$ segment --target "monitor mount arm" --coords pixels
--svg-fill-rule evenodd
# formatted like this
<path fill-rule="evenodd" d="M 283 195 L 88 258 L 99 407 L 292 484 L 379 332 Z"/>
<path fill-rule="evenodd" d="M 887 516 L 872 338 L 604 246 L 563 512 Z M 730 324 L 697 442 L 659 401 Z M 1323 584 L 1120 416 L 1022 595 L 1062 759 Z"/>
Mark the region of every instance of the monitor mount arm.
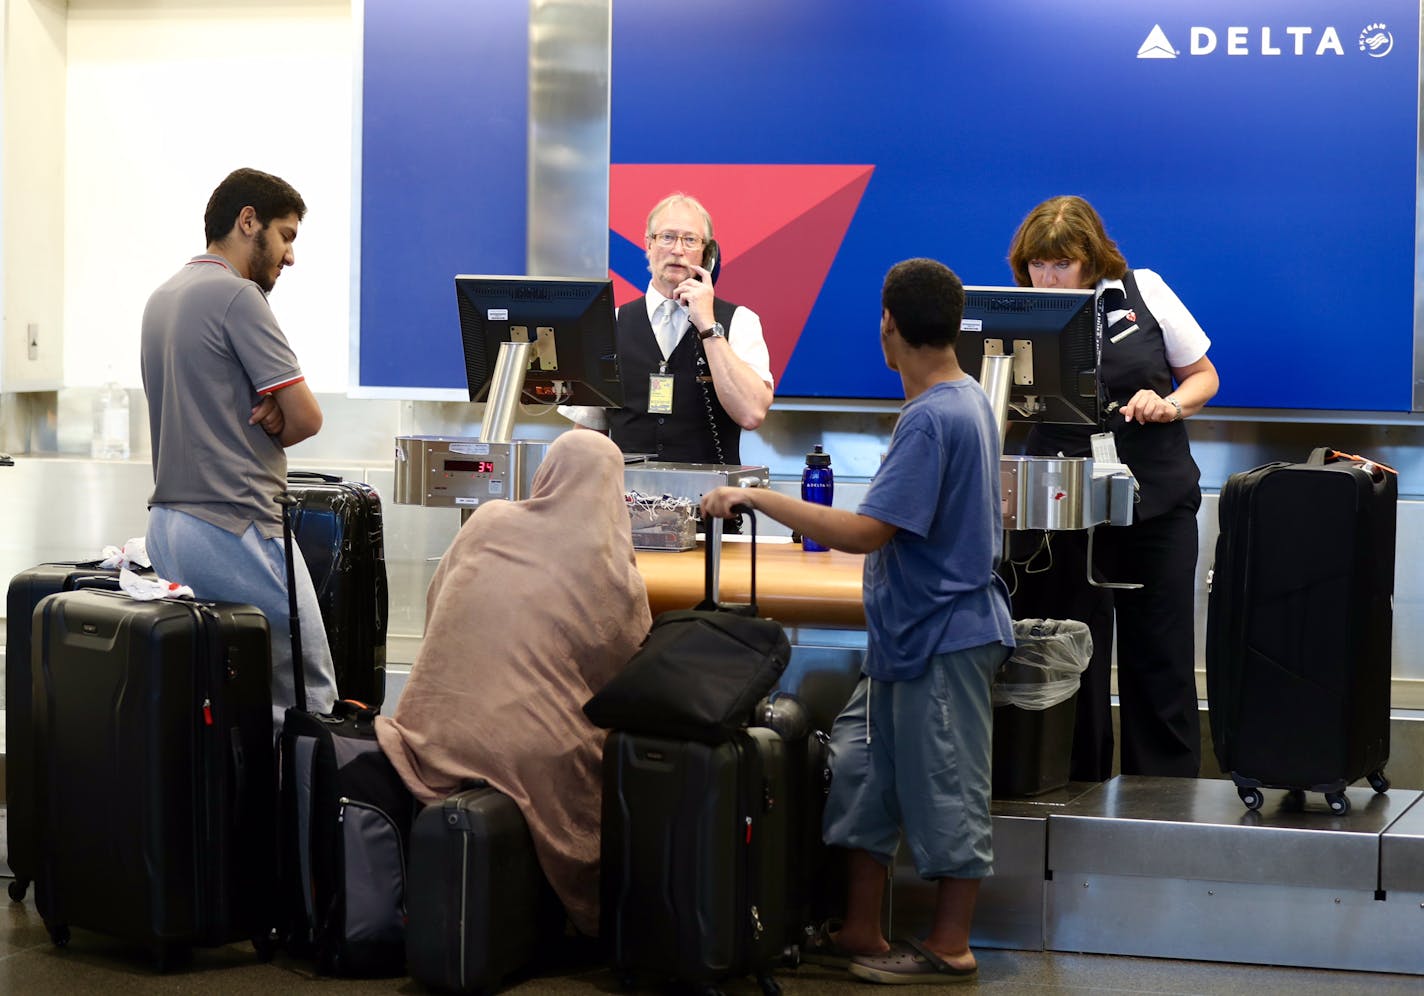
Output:
<path fill-rule="evenodd" d="M 1094 578 L 1093 563 L 1093 547 L 1096 526 L 1090 526 L 1087 530 L 1086 555 L 1085 559 L 1086 569 L 1086 578 L 1090 586 L 1101 589 L 1120 590 L 1140 590 L 1145 586 L 1141 583 L 1127 582 L 1099 582 Z"/>
<path fill-rule="evenodd" d="M 999 434 L 1001 455 L 1006 442 L 1008 427 L 1009 400 L 1013 374 L 1014 354 L 986 353 L 982 358 L 980 373 L 980 384 L 987 394 Z M 1122 590 L 1137 590 L 1143 587 L 1142 583 L 1122 582 L 1098 582 L 1093 575 L 1093 546 L 1095 526 L 1088 526 L 1087 533 L 1086 574 L 1088 583 L 1095 588 Z M 1006 534 L 1003 548 L 1007 553 L 1008 547 Z"/>
<path fill-rule="evenodd" d="M 531 344 L 527 341 L 519 342 L 507 341 L 501 343 L 490 384 L 479 440 L 486 443 L 507 443 L 511 441 L 517 407 L 523 391 Z"/>

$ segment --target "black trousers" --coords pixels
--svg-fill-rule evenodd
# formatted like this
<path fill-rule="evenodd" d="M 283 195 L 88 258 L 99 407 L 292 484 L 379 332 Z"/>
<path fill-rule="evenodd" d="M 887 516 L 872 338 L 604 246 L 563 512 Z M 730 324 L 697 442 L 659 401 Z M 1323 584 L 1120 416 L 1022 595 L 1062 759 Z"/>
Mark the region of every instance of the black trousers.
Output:
<path fill-rule="evenodd" d="M 1111 669 L 1115 620 L 1116 624 L 1122 774 L 1196 777 L 1201 761 L 1200 721 L 1194 674 L 1195 652 L 1194 594 L 1198 538 L 1195 501 L 1128 527 L 1098 527 L 1094 539 L 1094 576 L 1100 581 L 1142 583 L 1142 590 L 1095 589 L 1086 581 L 1087 532 L 1076 531 L 1049 533 L 1049 550 L 1040 549 L 1043 532 L 1016 533 L 1011 538 L 1011 555 L 1018 565 L 1003 570 L 1012 588 L 1014 618 L 1073 619 L 1088 623 L 1095 647 L 1078 696 L 1070 777 L 1079 781 L 1103 781 L 1112 775 L 1114 741 L 1111 711 Z M 1037 549 L 1036 557 L 1027 565 L 1021 562 Z"/>

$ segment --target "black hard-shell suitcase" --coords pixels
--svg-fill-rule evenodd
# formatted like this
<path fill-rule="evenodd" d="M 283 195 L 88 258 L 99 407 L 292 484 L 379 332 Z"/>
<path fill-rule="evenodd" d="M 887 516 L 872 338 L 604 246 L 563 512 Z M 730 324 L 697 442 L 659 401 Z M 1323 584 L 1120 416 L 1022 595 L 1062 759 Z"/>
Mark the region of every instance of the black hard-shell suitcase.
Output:
<path fill-rule="evenodd" d="M 787 845 L 790 832 L 784 803 L 788 774 L 785 746 L 777 732 L 751 727 L 716 745 L 613 732 L 605 745 L 601 861 L 601 939 L 607 945 L 615 970 L 626 983 L 638 975 L 707 987 L 725 978 L 754 974 L 768 993 L 780 990 L 770 973 L 778 963 L 796 964 L 797 951 L 786 944 Z"/>
<path fill-rule="evenodd" d="M 757 704 L 750 725 L 774 730 L 783 741 L 788 774 L 781 801 L 787 826 L 786 895 L 786 936 L 788 944 L 799 946 L 814 940 L 825 920 L 843 916 L 845 897 L 844 850 L 830 848 L 824 843 L 822 825 L 832 774 L 830 764 L 830 737 L 823 731 L 810 729 L 810 715 L 796 695 L 779 690 Z"/>
<path fill-rule="evenodd" d="M 388 587 L 384 557 L 382 508 L 379 496 L 369 485 L 318 473 L 293 471 L 287 475 L 289 492 L 298 501 L 290 513 L 294 535 L 313 581 L 332 654 L 339 696 L 379 708 L 385 696 Z"/>
<path fill-rule="evenodd" d="M 512 974 L 529 965 L 541 943 L 561 935 L 565 914 L 540 868 L 527 824 L 514 801 L 485 783 L 454 794 L 438 805 L 427 806 L 416 818 L 412 834 L 408 883 L 407 970 L 414 980 L 442 992 L 475 993 L 495 990 Z"/>
<path fill-rule="evenodd" d="M 9 584 L 6 603 L 5 748 L 8 863 L 14 877 L 7 890 L 12 901 L 22 901 L 35 874 L 37 859 L 34 838 L 35 817 L 31 695 L 32 691 L 31 649 L 32 617 L 37 604 L 46 596 L 83 587 L 118 590 L 118 571 L 99 567 L 100 561 L 45 563 L 16 575 Z"/>
<path fill-rule="evenodd" d="M 35 614 L 33 709 L 38 826 L 37 907 L 55 944 L 65 945 L 74 926 L 149 945 L 161 971 L 178 949 L 252 939 L 260 955 L 269 955 L 276 834 L 269 631 L 266 618 L 254 606 L 174 600 L 136 601 L 119 592 L 75 591 L 46 597 Z"/>
<path fill-rule="evenodd" d="M 1363 777 L 1380 793 L 1389 788 L 1382 771 L 1389 755 L 1389 704 L 1397 483 L 1394 474 L 1375 466 L 1326 461 L 1326 451 L 1317 451 L 1307 464 L 1272 463 L 1230 476 L 1220 495 L 1220 531 L 1210 585 L 1206 650 L 1208 698 L 1214 750 L 1222 770 L 1230 773 L 1246 806 L 1260 808 L 1263 787 L 1288 788 L 1301 803 L 1304 791 L 1323 792 L 1332 812 L 1343 815 L 1350 809 L 1345 787 Z"/>

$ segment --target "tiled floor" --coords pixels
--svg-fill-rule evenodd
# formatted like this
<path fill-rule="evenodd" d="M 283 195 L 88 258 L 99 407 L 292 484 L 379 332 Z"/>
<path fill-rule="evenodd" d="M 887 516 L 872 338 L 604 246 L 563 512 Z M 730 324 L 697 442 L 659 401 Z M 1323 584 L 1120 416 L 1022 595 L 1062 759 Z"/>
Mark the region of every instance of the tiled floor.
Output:
<path fill-rule="evenodd" d="M 97 935 L 76 931 L 67 949 L 53 948 L 31 898 L 22 904 L 8 903 L 0 914 L 0 994 L 135 994 L 190 993 L 272 996 L 292 994 L 421 993 L 422 987 L 410 979 L 338 980 L 315 977 L 308 965 L 282 958 L 268 964 L 258 964 L 249 944 L 196 952 L 190 963 L 161 976 L 151 971 L 143 951 Z M 1327 994 L 1416 994 L 1424 990 L 1424 978 L 1417 977 L 1066 954 L 981 950 L 979 982 L 956 990 L 1035 994 L 1211 994 L 1215 996 L 1323 996 Z M 520 994 L 590 994 L 623 992 L 610 971 L 595 964 L 561 967 L 516 983 L 510 991 Z M 778 975 L 786 994 L 863 994 L 881 991 L 828 969 L 806 966 Z M 760 988 L 750 979 L 726 984 L 727 996 L 759 996 Z M 941 990 L 941 986 L 898 987 L 897 991 Z"/>

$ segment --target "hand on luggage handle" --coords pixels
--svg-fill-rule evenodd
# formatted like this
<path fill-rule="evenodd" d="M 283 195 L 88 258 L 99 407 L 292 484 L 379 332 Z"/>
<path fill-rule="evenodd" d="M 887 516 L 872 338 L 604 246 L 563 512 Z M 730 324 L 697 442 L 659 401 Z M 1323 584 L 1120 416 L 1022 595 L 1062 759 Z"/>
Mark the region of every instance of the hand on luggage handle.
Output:
<path fill-rule="evenodd" d="M 723 518 L 711 517 L 706 520 L 705 581 L 704 601 L 700 607 L 717 608 L 720 585 L 720 552 L 723 530 Z M 739 503 L 730 508 L 731 512 L 741 516 L 745 515 L 751 525 L 750 590 L 750 609 L 753 615 L 757 613 L 756 590 L 756 516 L 751 504 Z"/>

